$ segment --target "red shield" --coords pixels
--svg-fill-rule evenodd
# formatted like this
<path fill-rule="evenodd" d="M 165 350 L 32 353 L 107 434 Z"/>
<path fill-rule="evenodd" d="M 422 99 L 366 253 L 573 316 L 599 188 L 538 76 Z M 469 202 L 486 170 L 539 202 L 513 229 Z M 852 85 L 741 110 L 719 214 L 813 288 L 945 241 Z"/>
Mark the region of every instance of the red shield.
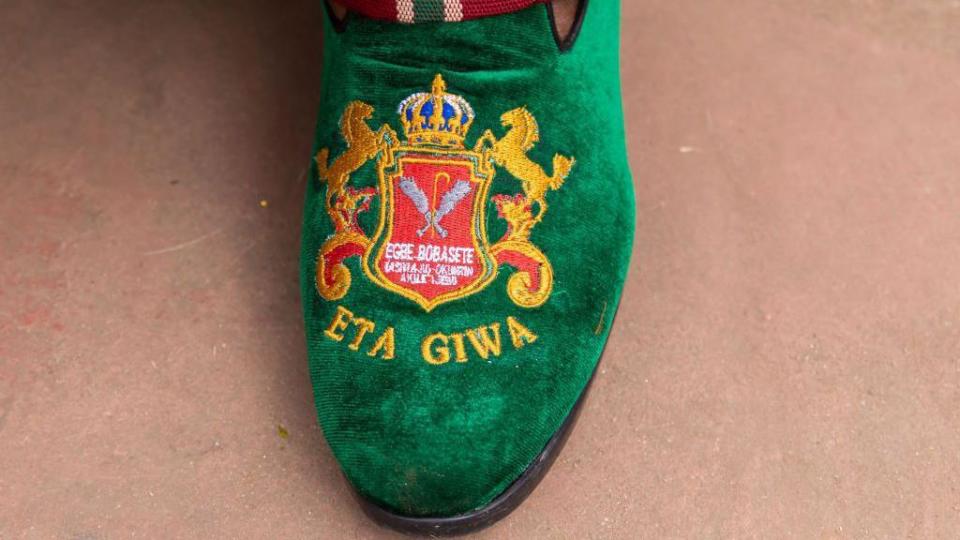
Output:
<path fill-rule="evenodd" d="M 441 303 L 466 296 L 483 288 L 494 278 L 495 266 L 489 254 L 485 231 L 484 205 L 490 180 L 478 175 L 478 157 L 471 152 L 438 151 L 434 152 L 397 151 L 393 166 L 388 170 L 381 170 L 381 223 L 373 247 L 365 260 L 365 268 L 379 285 L 413 300 L 429 311 Z"/>

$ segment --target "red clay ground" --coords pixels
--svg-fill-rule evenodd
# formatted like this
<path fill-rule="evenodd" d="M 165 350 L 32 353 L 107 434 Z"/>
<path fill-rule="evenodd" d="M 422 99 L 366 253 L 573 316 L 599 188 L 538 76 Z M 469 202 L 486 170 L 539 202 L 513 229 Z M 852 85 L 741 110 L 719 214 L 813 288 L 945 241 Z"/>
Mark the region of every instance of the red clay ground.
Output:
<path fill-rule="evenodd" d="M 960 43 L 960 9 L 954 1 L 628 0 L 624 20 L 624 90 L 639 209 L 634 267 L 605 364 L 577 431 L 554 470 L 527 504 L 483 538 L 957 538 L 960 534 Z M 306 370 L 296 273 L 300 208 L 320 77 L 319 2 L 160 2 L 7 0 L 0 12 L 0 425 L 0 538 L 387 538 L 359 513 L 316 427 Z"/>

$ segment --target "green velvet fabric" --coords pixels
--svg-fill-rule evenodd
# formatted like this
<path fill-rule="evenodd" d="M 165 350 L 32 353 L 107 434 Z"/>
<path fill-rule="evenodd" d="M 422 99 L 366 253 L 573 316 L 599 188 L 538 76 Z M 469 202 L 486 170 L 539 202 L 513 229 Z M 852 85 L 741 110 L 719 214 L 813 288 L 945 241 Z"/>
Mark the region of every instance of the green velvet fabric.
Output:
<path fill-rule="evenodd" d="M 559 53 L 544 5 L 507 15 L 451 24 L 401 25 L 351 17 L 343 33 L 325 27 L 325 63 L 316 148 L 329 148 L 331 161 L 346 148 L 337 123 L 348 102 L 360 100 L 376 109 L 367 123 L 374 129 L 387 122 L 404 138 L 396 106 L 411 93 L 427 92 L 436 73 L 444 75 L 449 93 L 464 96 L 477 113 L 465 143 L 470 148 L 486 128 L 502 137 L 501 113 L 525 105 L 539 122 L 540 142 L 527 154 L 550 173 L 555 152 L 575 157 L 576 163 L 562 188 L 548 193 L 549 210 L 529 239 L 546 254 L 553 266 L 555 285 L 547 303 L 538 308 L 520 308 L 507 295 L 507 281 L 515 269 L 502 265 L 494 282 L 476 294 L 440 305 L 428 313 L 415 302 L 376 285 L 364 273 L 358 256 L 345 260 L 353 281 L 342 300 L 324 301 L 314 286 L 318 250 L 335 229 L 323 205 L 326 189 L 313 166 L 306 197 L 302 245 L 302 289 L 310 369 L 318 415 L 326 438 L 346 476 L 360 493 L 386 508 L 410 516 L 452 516 L 481 507 L 503 492 L 530 464 L 565 419 L 593 373 L 607 338 L 629 264 L 634 222 L 634 199 L 626 157 L 619 85 L 618 51 L 619 1 L 591 1 L 578 41 L 570 51 Z M 427 363 L 421 352 L 422 339 L 436 332 L 451 333 L 499 322 L 503 353 L 483 361 L 467 343 L 468 362 Z M 356 327 L 342 329 L 342 342 L 325 335 L 340 306 L 377 324 L 357 352 L 349 348 Z M 366 354 L 387 325 L 395 328 L 395 359 Z M 536 341 L 516 350 L 507 331 L 506 317 L 513 317 L 538 336 Z M 499 166 L 489 194 L 522 194 L 520 183 Z M 350 177 L 350 186 L 377 188 L 377 164 L 373 159 Z M 507 231 L 492 202 L 487 201 L 486 226 L 491 244 Z M 380 221 L 379 199 L 374 197 L 370 211 L 360 215 L 360 226 L 371 236 Z"/>

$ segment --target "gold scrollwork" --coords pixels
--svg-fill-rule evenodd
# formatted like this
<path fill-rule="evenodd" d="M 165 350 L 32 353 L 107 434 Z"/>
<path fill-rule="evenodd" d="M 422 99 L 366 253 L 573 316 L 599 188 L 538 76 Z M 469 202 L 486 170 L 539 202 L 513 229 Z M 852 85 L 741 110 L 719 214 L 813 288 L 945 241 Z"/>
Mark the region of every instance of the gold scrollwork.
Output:
<path fill-rule="evenodd" d="M 368 246 L 369 240 L 361 234 L 355 233 L 344 233 L 332 236 L 323 245 L 319 252 L 316 267 L 316 288 L 321 297 L 327 300 L 337 300 L 343 298 L 349 290 L 352 280 L 351 272 L 343 263 L 344 256 L 329 257 L 339 249 L 346 248 L 349 255 L 362 254 Z M 330 268 L 328 277 L 327 267 Z"/>
<path fill-rule="evenodd" d="M 514 265 L 518 259 L 526 259 L 525 263 L 534 263 L 536 267 L 537 286 L 534 288 L 534 277 L 527 265 L 517 265 L 517 270 L 509 279 L 507 283 L 507 292 L 510 299 L 520 307 L 529 308 L 535 308 L 544 304 L 551 294 L 553 286 L 553 268 L 546 256 L 530 242 L 506 240 L 493 245 L 490 252 L 499 261 Z"/>

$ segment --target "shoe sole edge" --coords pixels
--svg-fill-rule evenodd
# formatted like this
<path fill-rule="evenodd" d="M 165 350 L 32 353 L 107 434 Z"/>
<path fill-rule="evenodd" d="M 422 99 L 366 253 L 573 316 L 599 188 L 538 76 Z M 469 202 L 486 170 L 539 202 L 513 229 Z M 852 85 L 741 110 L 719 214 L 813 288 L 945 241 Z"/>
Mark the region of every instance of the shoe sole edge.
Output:
<path fill-rule="evenodd" d="M 471 512 L 449 517 L 414 517 L 402 515 L 382 507 L 351 488 L 365 514 L 378 524 L 405 534 L 428 536 L 457 536 L 479 531 L 496 523 L 514 511 L 537 487 L 556 460 L 575 426 L 597 372 L 596 366 L 581 394 L 559 428 L 532 462 L 514 482 L 491 502 L 484 506 Z"/>

